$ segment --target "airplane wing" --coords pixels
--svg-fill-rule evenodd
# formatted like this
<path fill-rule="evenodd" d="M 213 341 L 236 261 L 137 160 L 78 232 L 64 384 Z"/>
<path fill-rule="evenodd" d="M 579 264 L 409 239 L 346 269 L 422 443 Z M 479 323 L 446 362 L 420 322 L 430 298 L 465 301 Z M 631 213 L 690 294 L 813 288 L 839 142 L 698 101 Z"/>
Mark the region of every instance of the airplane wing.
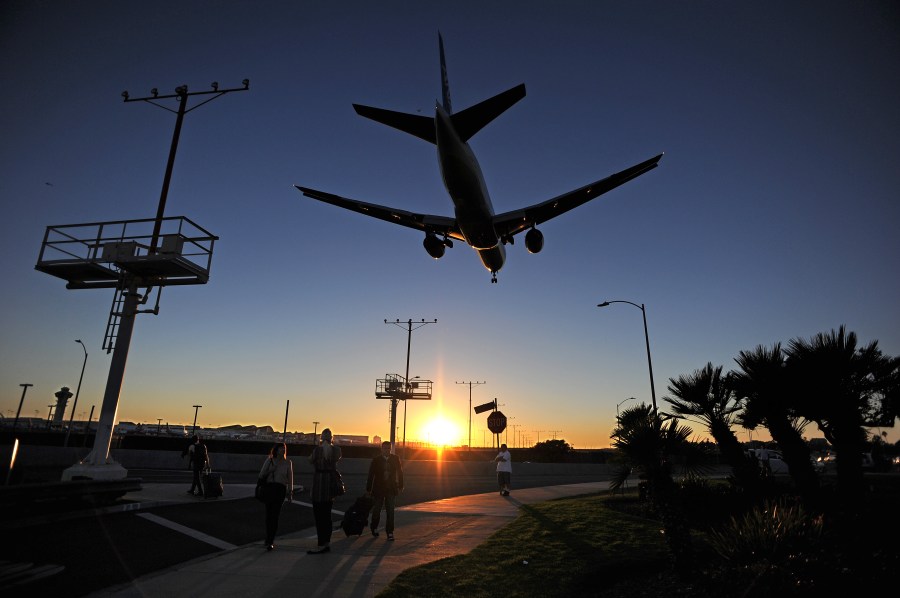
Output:
<path fill-rule="evenodd" d="M 433 233 L 439 236 L 447 236 L 461 241 L 465 241 L 455 219 L 443 216 L 415 213 L 380 205 L 355 200 L 296 185 L 294 186 L 306 196 L 329 204 L 347 209 L 365 215 L 425 232 Z"/>
<path fill-rule="evenodd" d="M 581 205 L 651 170 L 656 167 L 663 154 L 659 154 L 655 157 L 605 178 L 551 199 L 525 208 L 496 215 L 494 219 L 494 228 L 501 237 L 510 237 L 533 226 L 549 220 Z"/>

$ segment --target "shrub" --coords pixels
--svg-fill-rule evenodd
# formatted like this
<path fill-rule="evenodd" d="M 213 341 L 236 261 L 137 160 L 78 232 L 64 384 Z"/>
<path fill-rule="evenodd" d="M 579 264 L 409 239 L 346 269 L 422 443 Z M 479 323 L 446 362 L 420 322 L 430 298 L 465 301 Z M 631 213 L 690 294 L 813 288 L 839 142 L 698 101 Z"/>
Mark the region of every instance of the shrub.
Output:
<path fill-rule="evenodd" d="M 711 546 L 723 561 L 723 578 L 729 586 L 746 588 L 744 596 L 776 595 L 780 596 L 804 594 L 812 590 L 816 580 L 822 580 L 821 571 L 827 566 L 823 548 L 823 521 L 821 516 L 811 517 L 798 505 L 783 501 L 769 502 L 762 507 L 754 508 L 742 516 L 733 518 L 722 528 L 710 531 L 708 538 Z"/>

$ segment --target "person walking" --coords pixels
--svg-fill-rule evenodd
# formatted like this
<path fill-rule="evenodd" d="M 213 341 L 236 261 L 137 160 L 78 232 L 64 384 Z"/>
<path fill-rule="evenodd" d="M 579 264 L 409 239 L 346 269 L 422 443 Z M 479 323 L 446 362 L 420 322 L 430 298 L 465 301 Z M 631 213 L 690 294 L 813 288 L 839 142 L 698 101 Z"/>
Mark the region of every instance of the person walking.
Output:
<path fill-rule="evenodd" d="M 322 554 L 330 551 L 330 541 L 332 533 L 332 523 L 331 514 L 334 496 L 333 486 L 337 473 L 336 465 L 341 458 L 341 450 L 339 446 L 334 446 L 332 431 L 326 427 L 321 433 L 321 444 L 315 448 L 309 458 L 309 462 L 314 465 L 313 483 L 311 493 L 311 498 L 313 505 L 313 511 L 317 532 L 317 549 L 307 550 L 307 554 Z"/>
<path fill-rule="evenodd" d="M 512 459 L 506 444 L 502 444 L 499 453 L 493 460 L 497 463 L 496 472 L 501 496 L 509 496 L 512 469 L 511 465 Z"/>
<path fill-rule="evenodd" d="M 372 496 L 374 501 L 371 511 L 371 518 L 370 529 L 373 537 L 378 537 L 378 528 L 382 506 L 386 512 L 386 522 L 385 529 L 388 542 L 394 540 L 395 518 L 395 506 L 396 496 L 403 490 L 404 482 L 402 468 L 399 457 L 395 454 L 391 454 L 391 445 L 390 441 L 383 441 L 381 447 L 381 454 L 373 458 L 369 468 L 366 486 L 366 493 Z"/>
<path fill-rule="evenodd" d="M 194 495 L 203 496 L 203 488 L 200 477 L 202 471 L 209 468 L 209 457 L 207 447 L 202 441 L 199 435 L 193 435 L 194 443 L 188 448 L 189 458 L 189 464 L 193 472 L 192 485 L 188 493 Z"/>
<path fill-rule="evenodd" d="M 275 443 L 271 449 L 268 456 L 261 469 L 259 475 L 260 481 L 265 484 L 264 499 L 266 514 L 266 533 L 264 545 L 268 552 L 274 549 L 274 540 L 283 503 L 291 501 L 293 496 L 293 471 L 292 462 L 286 457 L 286 443 Z"/>

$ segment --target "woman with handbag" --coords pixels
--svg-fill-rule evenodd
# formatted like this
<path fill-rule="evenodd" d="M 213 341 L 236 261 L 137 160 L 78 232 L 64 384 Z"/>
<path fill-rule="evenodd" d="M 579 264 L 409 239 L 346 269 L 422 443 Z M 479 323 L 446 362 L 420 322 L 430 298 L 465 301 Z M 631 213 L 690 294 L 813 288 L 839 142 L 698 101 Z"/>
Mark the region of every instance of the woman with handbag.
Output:
<path fill-rule="evenodd" d="M 292 463 L 286 456 L 286 445 L 282 443 L 275 443 L 260 471 L 257 486 L 257 497 L 264 502 L 266 511 L 266 533 L 264 545 L 267 551 L 271 551 L 274 547 L 274 539 L 283 502 L 292 500 L 293 488 L 293 472 Z"/>
<path fill-rule="evenodd" d="M 334 497 L 343 494 L 343 484 L 336 468 L 337 463 L 341 458 L 341 447 L 332 445 L 333 437 L 330 429 L 326 428 L 321 431 L 321 443 L 313 451 L 309 458 L 310 463 L 314 466 L 313 482 L 311 496 L 318 540 L 317 548 L 309 550 L 307 554 L 322 554 L 330 551 L 330 541 L 332 533 L 332 522 L 331 515 Z"/>

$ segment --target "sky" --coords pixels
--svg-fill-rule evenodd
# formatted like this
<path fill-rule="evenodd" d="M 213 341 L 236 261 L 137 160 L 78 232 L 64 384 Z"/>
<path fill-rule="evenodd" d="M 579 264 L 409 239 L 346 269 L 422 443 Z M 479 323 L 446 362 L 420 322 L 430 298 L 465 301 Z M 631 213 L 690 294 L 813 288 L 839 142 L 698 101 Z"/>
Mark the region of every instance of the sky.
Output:
<path fill-rule="evenodd" d="M 409 374 L 434 381 L 432 400 L 406 406 L 406 439 L 433 440 L 448 426 L 450 443 L 468 443 L 470 381 L 473 406 L 496 399 L 508 419 L 510 445 L 562 438 L 577 448 L 607 447 L 617 410 L 651 398 L 641 310 L 624 303 L 597 309 L 605 299 L 645 304 L 657 400 L 663 408 L 669 380 L 712 363 L 731 371 L 738 352 L 846 327 L 890 355 L 900 355 L 900 109 L 900 10 L 894 2 L 453 2 L 81 2 L 8 0 L 0 5 L 0 131 L 0 279 L 0 415 L 14 417 L 26 382 L 30 382 L 21 415 L 45 417 L 59 387 L 75 389 L 88 348 L 76 419 L 99 412 L 112 357 L 101 349 L 113 291 L 66 289 L 64 281 L 34 270 L 46 226 L 154 217 L 175 123 L 174 114 L 143 102 L 122 102 L 123 89 L 136 98 L 186 85 L 192 91 L 250 83 L 250 91 L 228 94 L 186 114 L 164 214 L 187 217 L 217 236 L 208 284 L 165 288 L 158 315 L 138 315 L 117 413 L 120 421 L 191 424 L 199 404 L 198 425 L 257 424 L 282 429 L 288 400 L 290 431 L 330 428 L 336 433 L 389 437 L 389 403 L 375 398 L 376 380 L 406 370 L 408 329 L 383 321 L 438 320 L 412 331 Z M 431 116 L 440 91 L 438 30 L 443 34 L 453 106 L 458 111 L 523 82 L 528 95 L 471 139 L 497 213 L 538 203 L 665 152 L 658 168 L 542 226 L 544 251 L 530 256 L 521 240 L 507 249 L 507 262 L 494 285 L 473 250 L 458 242 L 440 261 L 426 255 L 420 233 L 304 198 L 294 184 L 412 211 L 453 216 L 432 145 L 354 114 L 354 103 Z M 472 445 L 490 444 L 484 413 L 472 417 Z"/>

